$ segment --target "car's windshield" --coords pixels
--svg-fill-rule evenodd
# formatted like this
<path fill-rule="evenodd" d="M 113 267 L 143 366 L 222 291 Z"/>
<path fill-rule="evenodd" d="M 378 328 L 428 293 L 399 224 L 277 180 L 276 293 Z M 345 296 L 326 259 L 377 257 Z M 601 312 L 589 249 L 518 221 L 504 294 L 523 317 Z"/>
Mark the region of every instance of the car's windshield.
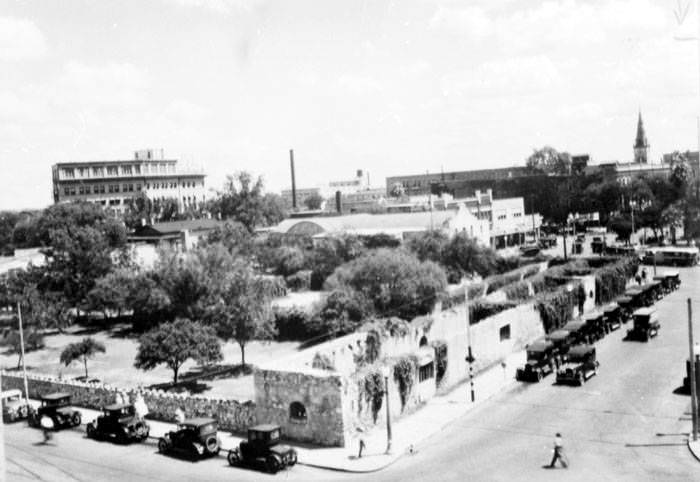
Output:
<path fill-rule="evenodd" d="M 210 424 L 202 425 L 198 431 L 202 434 L 206 434 L 211 433 L 217 430 L 217 427 L 215 423 L 208 423 Z"/>
<path fill-rule="evenodd" d="M 527 351 L 527 359 L 529 360 L 538 361 L 544 358 L 545 352 L 541 351 L 529 351 L 531 350 Z"/>

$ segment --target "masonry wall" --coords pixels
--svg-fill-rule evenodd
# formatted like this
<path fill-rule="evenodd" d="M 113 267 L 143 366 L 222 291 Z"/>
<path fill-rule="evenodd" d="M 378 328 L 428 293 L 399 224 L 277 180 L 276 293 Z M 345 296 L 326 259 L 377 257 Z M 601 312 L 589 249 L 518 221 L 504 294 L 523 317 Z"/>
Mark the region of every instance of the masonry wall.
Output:
<path fill-rule="evenodd" d="M 165 421 L 175 421 L 175 412 L 179 407 L 184 411 L 186 417 L 212 417 L 217 419 L 221 429 L 243 433 L 249 426 L 256 425 L 255 405 L 252 401 L 241 402 L 230 399 L 217 399 L 200 396 L 193 396 L 167 393 L 159 390 L 142 390 L 141 392 L 149 409 L 148 418 Z M 89 384 L 73 381 L 67 381 L 35 375 L 28 375 L 29 397 L 36 398 L 43 394 L 60 391 L 71 394 L 73 405 L 99 410 L 106 405 L 114 403 L 117 392 L 125 393 L 133 400 L 135 390 L 121 390 L 116 387 L 99 384 Z M 24 390 L 23 379 L 20 375 L 2 372 L 1 390 L 16 389 Z"/>
<path fill-rule="evenodd" d="M 340 375 L 320 370 L 313 370 L 309 373 L 260 369 L 256 369 L 254 373 L 256 400 L 256 418 L 261 423 L 272 423 L 281 425 L 284 436 L 294 440 L 328 446 L 344 446 L 344 426 L 342 392 L 345 383 Z M 306 414 L 305 419 L 293 418 L 290 409 L 293 402 L 302 403 Z"/>

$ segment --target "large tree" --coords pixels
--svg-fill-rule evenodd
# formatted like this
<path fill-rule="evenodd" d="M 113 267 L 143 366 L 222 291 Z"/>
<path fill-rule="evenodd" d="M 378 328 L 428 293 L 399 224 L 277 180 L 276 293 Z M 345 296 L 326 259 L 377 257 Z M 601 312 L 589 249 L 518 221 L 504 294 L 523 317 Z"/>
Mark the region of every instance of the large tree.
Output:
<path fill-rule="evenodd" d="M 212 328 L 186 319 L 178 319 L 173 322 L 164 323 L 143 335 L 140 339 L 134 366 L 139 369 L 150 370 L 162 364 L 167 365 L 173 372 L 173 382 L 177 384 L 180 369 L 185 362 L 191 359 L 201 365 L 213 364 L 222 360 L 222 354 L 220 341 Z"/>
<path fill-rule="evenodd" d="M 317 210 L 321 209 L 322 205 L 323 205 L 324 199 L 320 194 L 314 193 L 304 199 L 304 204 L 308 210 Z"/>
<path fill-rule="evenodd" d="M 544 146 L 543 148 L 534 150 L 532 154 L 526 159 L 526 165 L 531 171 L 559 175 L 569 175 L 571 172 L 571 156 L 566 152 L 560 152 L 550 146 Z"/>
<path fill-rule="evenodd" d="M 241 364 L 245 367 L 245 347 L 251 340 L 265 340 L 273 338 L 275 334 L 275 327 L 271 310 L 270 298 L 265 287 L 264 279 L 253 270 L 249 265 L 242 261 L 238 261 L 226 278 L 224 285 L 217 303 L 209 306 L 207 317 L 217 327 L 217 331 L 222 338 L 234 340 L 239 346 L 241 351 Z"/>
<path fill-rule="evenodd" d="M 60 362 L 67 366 L 68 366 L 75 361 L 83 361 L 85 372 L 85 377 L 88 378 L 88 367 L 87 363 L 89 358 L 91 358 L 98 353 L 105 353 L 106 349 L 104 344 L 90 337 L 87 337 L 79 342 L 69 344 L 65 347 L 60 356 Z"/>
<path fill-rule="evenodd" d="M 255 178 L 248 172 L 242 171 L 228 176 L 224 188 L 210 204 L 210 209 L 223 219 L 232 219 L 241 223 L 252 233 L 257 226 L 266 226 L 277 223 L 282 220 L 281 204 L 275 195 L 264 193 L 264 184 L 261 177 Z"/>

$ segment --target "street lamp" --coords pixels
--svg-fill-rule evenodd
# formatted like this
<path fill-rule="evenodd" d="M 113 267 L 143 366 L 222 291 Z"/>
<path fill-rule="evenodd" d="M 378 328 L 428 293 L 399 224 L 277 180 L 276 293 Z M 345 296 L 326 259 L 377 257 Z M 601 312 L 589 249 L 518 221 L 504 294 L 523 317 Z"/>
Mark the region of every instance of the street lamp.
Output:
<path fill-rule="evenodd" d="M 386 414 L 387 438 L 387 442 L 386 455 L 391 453 L 392 438 L 391 417 L 390 413 L 389 396 L 389 384 L 388 380 L 390 375 L 390 368 L 386 365 L 382 367 L 382 374 L 384 378 L 384 388 L 386 407 Z"/>

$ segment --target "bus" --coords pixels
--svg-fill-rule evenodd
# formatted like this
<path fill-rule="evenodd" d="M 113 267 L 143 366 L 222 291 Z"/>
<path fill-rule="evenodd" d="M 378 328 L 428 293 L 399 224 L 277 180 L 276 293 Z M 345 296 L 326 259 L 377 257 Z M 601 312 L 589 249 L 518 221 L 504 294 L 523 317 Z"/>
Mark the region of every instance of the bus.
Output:
<path fill-rule="evenodd" d="M 684 247 L 672 246 L 664 247 L 651 248 L 646 251 L 643 259 L 643 263 L 649 265 L 653 264 L 660 265 L 683 266 L 692 266 L 697 265 L 700 258 L 700 248 L 693 246 Z"/>

